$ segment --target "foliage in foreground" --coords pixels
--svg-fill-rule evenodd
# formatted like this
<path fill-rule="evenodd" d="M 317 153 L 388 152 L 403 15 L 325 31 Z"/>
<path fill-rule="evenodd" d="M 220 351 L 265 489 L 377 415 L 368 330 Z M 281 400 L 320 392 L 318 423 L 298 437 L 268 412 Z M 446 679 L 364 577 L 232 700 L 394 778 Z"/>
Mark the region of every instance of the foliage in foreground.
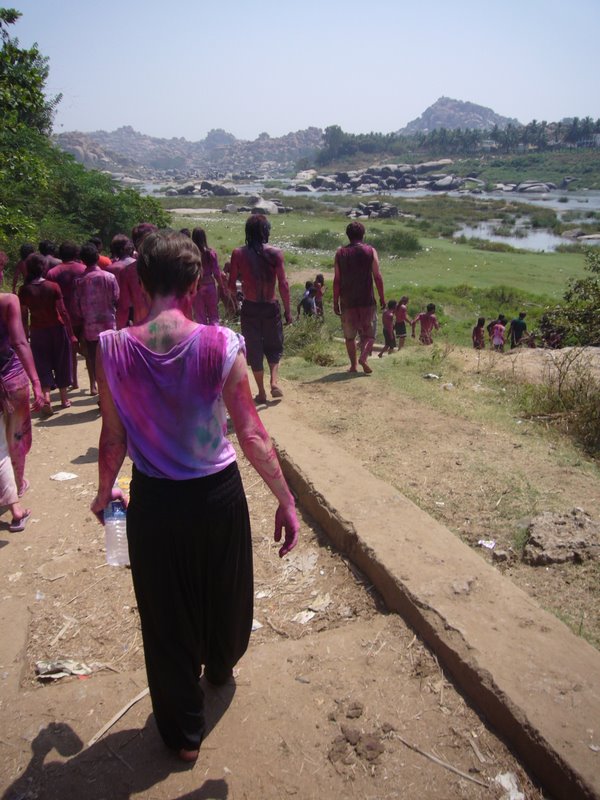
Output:
<path fill-rule="evenodd" d="M 332 336 L 327 326 L 319 318 L 304 316 L 292 325 L 286 328 L 285 335 L 285 353 L 289 356 L 299 356 L 310 362 L 320 366 L 332 366 L 335 362 L 335 349 L 332 342 Z"/>
<path fill-rule="evenodd" d="M 600 384 L 591 372 L 584 350 L 574 349 L 569 351 L 557 352 L 540 385 L 528 385 L 521 390 L 521 402 L 524 408 L 532 417 L 553 423 L 582 446 L 585 451 L 594 456 L 600 455 Z"/>

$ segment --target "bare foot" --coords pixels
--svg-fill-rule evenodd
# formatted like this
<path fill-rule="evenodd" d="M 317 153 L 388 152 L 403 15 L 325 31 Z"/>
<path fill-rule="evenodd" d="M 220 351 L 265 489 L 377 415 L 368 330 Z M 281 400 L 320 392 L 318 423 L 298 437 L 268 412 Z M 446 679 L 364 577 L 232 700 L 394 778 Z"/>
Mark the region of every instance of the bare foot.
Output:
<path fill-rule="evenodd" d="M 280 387 L 279 387 L 275 385 L 271 387 L 271 394 L 273 398 L 282 398 L 283 396 L 283 392 Z"/>
<path fill-rule="evenodd" d="M 356 366 L 351 366 L 348 370 L 349 373 L 357 373 L 357 370 Z"/>
<path fill-rule="evenodd" d="M 178 752 L 178 756 L 182 761 L 189 762 L 195 762 L 199 755 L 199 750 L 192 750 L 180 749 Z"/>
<path fill-rule="evenodd" d="M 378 355 L 379 358 L 382 358 L 383 356 L 383 352 L 380 352 Z"/>
<path fill-rule="evenodd" d="M 265 395 L 257 394 L 254 398 L 254 402 L 257 404 L 266 404 L 267 402 L 267 398 L 265 393 Z"/>
<path fill-rule="evenodd" d="M 361 361 L 359 362 L 365 374 L 370 374 L 372 373 L 372 369 L 370 368 L 366 362 Z"/>

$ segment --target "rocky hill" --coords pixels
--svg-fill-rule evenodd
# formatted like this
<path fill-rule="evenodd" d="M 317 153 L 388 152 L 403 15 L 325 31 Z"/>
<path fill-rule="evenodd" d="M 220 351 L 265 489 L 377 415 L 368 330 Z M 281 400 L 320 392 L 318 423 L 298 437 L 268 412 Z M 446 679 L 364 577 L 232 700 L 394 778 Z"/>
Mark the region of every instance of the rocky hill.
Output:
<path fill-rule="evenodd" d="M 441 97 L 432 105 L 426 109 L 420 117 L 408 123 L 406 127 L 397 132 L 402 135 L 408 135 L 420 132 L 427 133 L 439 128 L 454 129 L 465 129 L 490 130 L 496 125 L 501 129 L 505 129 L 510 123 L 516 126 L 522 125 L 517 119 L 504 117 L 495 113 L 492 109 L 481 106 L 474 103 L 461 101 L 446 97 Z"/>
<path fill-rule="evenodd" d="M 99 131 L 90 133 L 72 132 L 61 133 L 55 137 L 56 144 L 86 166 L 146 180 L 155 180 L 184 177 L 219 177 L 237 173 L 242 176 L 249 173 L 276 175 L 292 171 L 300 158 L 313 155 L 322 143 L 322 131 L 314 127 L 273 138 L 263 132 L 255 141 L 243 141 L 221 129 L 210 131 L 204 140 L 191 142 L 181 137 L 168 139 L 156 138 L 137 132 L 129 125 L 111 132 Z"/>

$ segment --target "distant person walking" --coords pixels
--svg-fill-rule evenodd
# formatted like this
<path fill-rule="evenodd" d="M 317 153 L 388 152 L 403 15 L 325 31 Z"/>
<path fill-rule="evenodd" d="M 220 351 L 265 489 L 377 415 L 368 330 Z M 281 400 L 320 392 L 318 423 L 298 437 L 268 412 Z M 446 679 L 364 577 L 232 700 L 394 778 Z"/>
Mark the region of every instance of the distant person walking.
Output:
<path fill-rule="evenodd" d="M 198 289 L 192 301 L 194 320 L 200 324 L 219 325 L 218 301 L 219 299 L 218 288 L 224 288 L 225 282 L 218 263 L 217 252 L 208 246 L 206 234 L 203 228 L 198 227 L 193 229 L 191 236 L 192 240 L 200 250 L 202 261 L 202 266 Z"/>
<path fill-rule="evenodd" d="M 347 351 L 350 362 L 349 372 L 357 372 L 357 362 L 366 374 L 373 372 L 367 362 L 371 353 L 376 334 L 377 308 L 374 293 L 373 282 L 376 286 L 382 310 L 385 308 L 384 286 L 380 270 L 377 251 L 371 246 L 364 243 L 365 228 L 360 222 L 354 221 L 347 226 L 346 231 L 350 244 L 337 249 L 334 262 L 333 301 L 334 313 L 340 317 Z M 358 334 L 360 353 L 357 358 L 356 338 Z"/>
<path fill-rule="evenodd" d="M 73 303 L 76 311 L 83 321 L 83 340 L 85 344 L 85 356 L 90 386 L 90 393 L 93 397 L 97 394 L 96 373 L 96 357 L 99 335 L 103 330 L 116 330 L 116 307 L 119 296 L 119 289 L 117 279 L 114 275 L 100 267 L 98 250 L 92 242 L 82 246 L 80 256 L 86 268 L 82 276 L 75 282 Z"/>
<path fill-rule="evenodd" d="M 412 337 L 415 338 L 415 327 L 418 322 L 420 326 L 420 330 L 419 341 L 425 345 L 433 345 L 432 333 L 434 329 L 438 330 L 440 326 L 435 314 L 436 308 L 435 304 L 429 303 L 426 308 L 426 312 L 421 312 L 413 319 L 411 324 L 412 330 Z"/>
<path fill-rule="evenodd" d="M 407 334 L 407 323 L 410 324 L 412 322 L 408 316 L 407 305 L 409 300 L 408 296 L 402 296 L 395 307 L 395 319 L 394 332 L 397 338 L 397 342 L 398 350 L 402 349 L 405 345 Z"/>
<path fill-rule="evenodd" d="M 384 338 L 384 346 L 378 357 L 381 358 L 387 352 L 391 354 L 397 345 L 394 330 L 395 310 L 397 306 L 397 302 L 393 300 L 388 301 L 386 310 L 382 313 L 382 323 Z"/>
<path fill-rule="evenodd" d="M 239 276 L 244 298 L 241 307 L 241 330 L 246 342 L 248 362 L 252 370 L 258 389 L 254 402 L 265 403 L 267 399 L 264 383 L 264 358 L 266 358 L 270 372 L 270 391 L 273 398 L 283 398 L 283 393 L 277 382 L 279 365 L 283 352 L 283 328 L 279 303 L 275 296 L 275 288 L 277 284 L 283 305 L 286 325 L 292 322 L 289 287 L 285 271 L 283 251 L 268 244 L 271 224 L 263 214 L 250 215 L 245 225 L 246 245 L 233 250 L 229 275 L 229 290 L 234 297 L 237 292 L 237 280 Z"/>
<path fill-rule="evenodd" d="M 506 339 L 510 338 L 510 343 L 511 349 L 518 347 L 524 341 L 523 338 L 527 330 L 527 325 L 525 321 L 526 312 L 520 312 L 517 318 L 511 320 L 505 334 Z"/>
<path fill-rule="evenodd" d="M 473 327 L 472 332 L 472 338 L 473 348 L 480 350 L 485 349 L 485 317 L 479 317 L 476 326 Z"/>

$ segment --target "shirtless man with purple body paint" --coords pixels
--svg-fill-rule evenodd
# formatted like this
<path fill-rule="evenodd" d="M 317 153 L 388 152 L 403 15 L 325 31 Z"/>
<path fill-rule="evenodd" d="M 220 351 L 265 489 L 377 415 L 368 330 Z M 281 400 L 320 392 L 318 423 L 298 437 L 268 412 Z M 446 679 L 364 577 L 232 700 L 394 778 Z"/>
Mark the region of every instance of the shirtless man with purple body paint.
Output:
<path fill-rule="evenodd" d="M 270 389 L 272 398 L 281 398 L 283 393 L 277 382 L 279 364 L 283 351 L 283 328 L 279 304 L 275 296 L 276 283 L 283 303 L 286 325 L 292 322 L 289 287 L 286 276 L 282 251 L 268 244 L 270 224 L 264 215 L 256 214 L 249 217 L 245 225 L 246 245 L 233 251 L 229 275 L 229 287 L 232 297 L 236 297 L 236 280 L 240 278 L 244 298 L 241 308 L 241 330 L 246 342 L 248 363 L 252 370 L 259 391 L 254 400 L 258 403 L 265 403 L 267 399 L 264 383 L 264 371 L 263 360 L 266 356 L 270 372 Z"/>
<path fill-rule="evenodd" d="M 341 247 L 336 252 L 334 266 L 335 270 L 333 286 L 333 295 L 334 311 L 341 319 L 347 352 L 350 360 L 350 372 L 357 372 L 356 334 L 359 334 L 360 350 L 358 361 L 366 375 L 373 371 L 367 363 L 375 338 L 377 308 L 373 288 L 375 282 L 382 310 L 385 309 L 384 289 L 377 252 L 373 247 L 363 243 L 365 228 L 360 222 L 354 221 L 347 226 L 346 231 L 349 241 L 349 245 Z"/>

